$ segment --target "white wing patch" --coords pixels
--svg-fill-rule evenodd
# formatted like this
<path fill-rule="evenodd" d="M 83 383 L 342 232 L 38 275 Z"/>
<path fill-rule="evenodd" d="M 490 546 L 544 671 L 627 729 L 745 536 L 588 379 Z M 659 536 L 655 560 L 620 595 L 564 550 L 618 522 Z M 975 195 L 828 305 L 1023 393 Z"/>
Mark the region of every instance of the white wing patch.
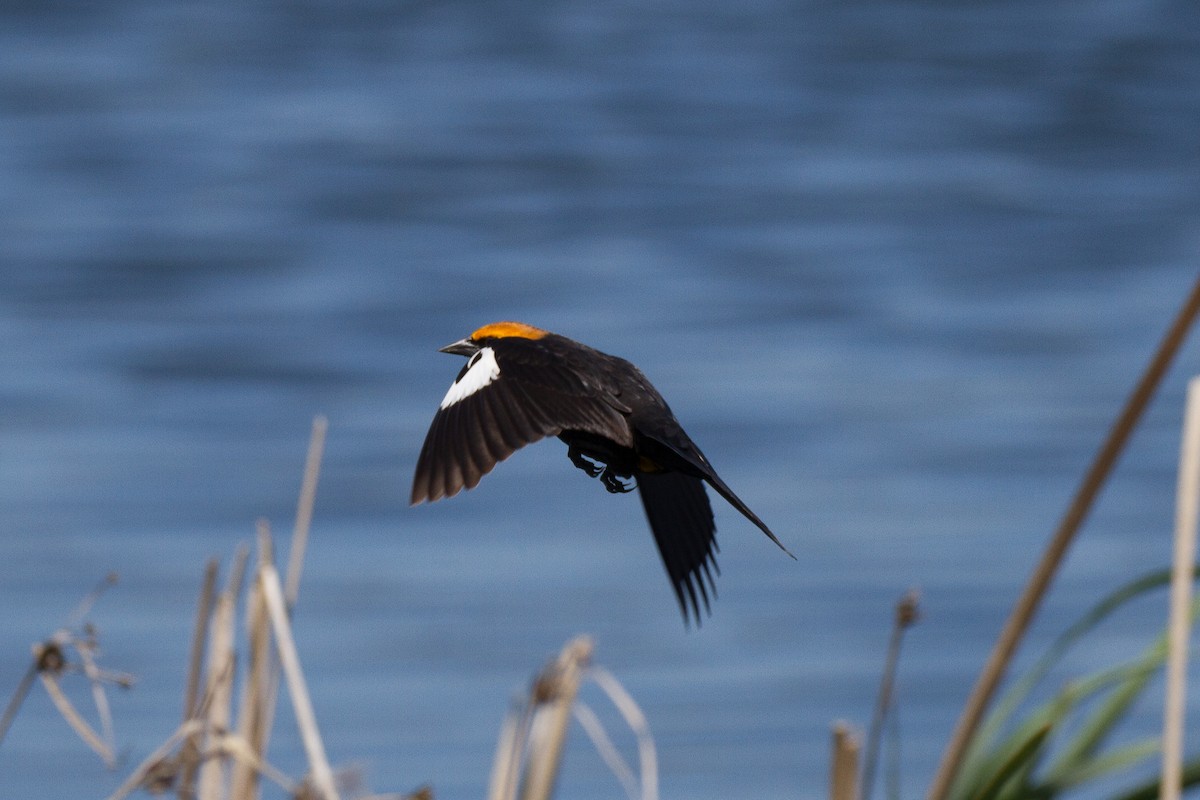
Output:
<path fill-rule="evenodd" d="M 496 380 L 500 374 L 500 369 L 495 357 L 494 351 L 489 347 L 484 347 L 471 357 L 466 370 L 451 386 L 440 405 L 440 409 L 445 409 L 473 394 Z"/>

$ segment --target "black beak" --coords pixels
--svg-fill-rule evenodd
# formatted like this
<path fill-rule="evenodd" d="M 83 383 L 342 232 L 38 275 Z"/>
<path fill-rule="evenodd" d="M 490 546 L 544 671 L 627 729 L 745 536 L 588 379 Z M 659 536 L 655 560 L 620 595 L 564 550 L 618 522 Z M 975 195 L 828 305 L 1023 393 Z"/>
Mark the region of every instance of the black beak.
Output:
<path fill-rule="evenodd" d="M 439 352 L 464 356 L 470 356 L 479 351 L 479 346 L 468 338 L 455 342 L 439 349 Z"/>

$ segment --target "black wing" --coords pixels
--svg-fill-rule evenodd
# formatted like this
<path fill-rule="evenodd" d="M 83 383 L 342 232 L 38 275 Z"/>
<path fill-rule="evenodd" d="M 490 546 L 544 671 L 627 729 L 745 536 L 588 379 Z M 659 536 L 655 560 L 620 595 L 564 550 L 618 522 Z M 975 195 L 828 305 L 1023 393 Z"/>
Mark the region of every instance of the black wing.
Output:
<path fill-rule="evenodd" d="M 475 487 L 486 473 L 521 447 L 569 429 L 589 431 L 618 441 L 632 437 L 614 398 L 586 382 L 550 354 L 524 341 L 495 345 L 492 354 L 499 370 L 494 379 L 438 409 L 423 445 L 415 471 L 411 502 L 433 501 Z M 463 380 L 469 370 L 464 369 L 455 384 Z"/>
<path fill-rule="evenodd" d="M 720 573 L 714 556 L 718 550 L 715 538 L 715 525 L 711 506 L 701 479 L 681 472 L 639 473 L 637 480 L 640 498 L 686 622 L 691 616 L 698 626 L 701 621 L 700 606 L 702 602 L 705 613 L 710 613 L 710 592 L 715 599 L 716 593 L 713 572 Z"/>

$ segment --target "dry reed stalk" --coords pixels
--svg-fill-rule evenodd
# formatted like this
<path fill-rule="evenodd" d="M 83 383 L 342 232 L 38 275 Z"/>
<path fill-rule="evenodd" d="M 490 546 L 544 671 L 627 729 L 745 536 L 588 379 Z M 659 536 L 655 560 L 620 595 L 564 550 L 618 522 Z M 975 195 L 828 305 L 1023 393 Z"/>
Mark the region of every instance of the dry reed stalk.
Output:
<path fill-rule="evenodd" d="M 1066 512 L 1009 616 L 966 702 L 946 747 L 927 795 L 927 800 L 944 800 L 949 792 L 970 742 L 1024 634 L 1037 610 L 1070 546 L 1129 438 L 1144 412 L 1200 310 L 1200 276 L 1187 298 L 1083 478 Z"/>
<path fill-rule="evenodd" d="M 1189 381 L 1180 455 L 1170 598 L 1167 666 L 1162 745 L 1162 772 L 1160 784 L 1160 800 L 1179 800 L 1182 790 L 1182 768 L 1188 649 L 1188 642 L 1191 626 L 1191 597 L 1194 578 L 1197 528 L 1197 504 L 1200 499 L 1200 377 Z"/>
<path fill-rule="evenodd" d="M 187 720 L 196 715 L 199 696 L 199 689 L 209 623 L 213 608 L 213 602 L 219 570 L 219 561 L 212 557 L 206 564 L 198 603 L 185 686 L 183 720 Z"/>
<path fill-rule="evenodd" d="M 249 647 L 249 654 L 238 717 L 238 735 L 246 754 L 234 763 L 229 800 L 253 800 L 257 795 L 258 780 L 265 754 L 263 750 L 264 742 L 267 691 L 271 675 L 270 629 L 267 623 L 267 613 L 260 580 L 252 581 L 248 600 L 246 628 Z M 269 526 L 264 519 L 258 522 L 259 552 L 259 567 L 270 562 L 272 555 Z"/>
<path fill-rule="evenodd" d="M 299 496 L 286 576 L 285 595 L 289 612 L 296 606 L 311 522 L 328 424 L 327 418 L 319 414 L 313 421 L 301 489 Z"/>
<path fill-rule="evenodd" d="M 106 800 L 122 800 L 130 794 L 138 790 L 150 774 L 154 770 L 167 759 L 171 751 L 178 742 L 191 739 L 201 733 L 204 725 L 203 721 L 197 718 L 183 721 L 180 727 L 149 755 L 139 765 L 121 785 L 109 796 Z"/>
<path fill-rule="evenodd" d="M 208 653 L 206 700 L 207 709 L 205 730 L 207 734 L 206 750 L 216 750 L 216 743 L 229 729 L 231 717 L 232 689 L 235 670 L 235 652 L 234 648 L 236 605 L 244 577 L 248 553 L 242 545 L 236 552 L 227 585 L 217 599 L 211 625 Z M 223 758 L 206 758 L 200 769 L 199 800 L 220 800 L 226 789 L 226 766 Z"/>
<path fill-rule="evenodd" d="M 622 757 L 595 712 L 585 703 L 578 701 L 573 705 L 573 715 L 580 724 L 603 760 L 621 784 L 629 800 L 639 800 L 641 794 L 638 781 L 635 777 L 633 771 Z"/>
<path fill-rule="evenodd" d="M 2 743 L 16 715 L 37 678 L 47 675 L 56 676 L 65 668 L 64 647 L 74 646 L 84 661 L 86 674 L 91 682 L 99 713 L 107 733 L 111 731 L 111 717 L 108 713 L 107 698 L 98 682 L 108 679 L 125 686 L 132 683 L 131 677 L 113 673 L 111 678 L 97 668 L 91 656 L 94 645 L 91 626 L 85 626 L 87 641 L 82 641 L 71 632 L 80 623 L 103 592 L 117 582 L 117 574 L 110 571 L 77 605 L 68 616 L 64 626 L 53 633 L 47 640 L 32 647 L 33 659 L 0 718 L 0 743 Z M 70 712 L 63 715 L 67 722 L 92 746 L 74 720 L 84 721 L 55 682 L 53 690 L 43 681 L 61 713 L 65 707 Z M 110 732 L 108 751 L 116 750 Z M 86 730 L 91 731 L 91 727 L 85 724 Z"/>
<path fill-rule="evenodd" d="M 520 776 L 520 767 L 533 716 L 533 701 L 522 698 L 513 702 L 502 724 L 492 769 L 489 780 L 488 800 L 514 800 Z"/>
<path fill-rule="evenodd" d="M 43 684 L 59 712 L 82 740 L 101 757 L 107 767 L 115 768 L 115 753 L 75 708 L 60 687 L 56 675 L 43 670 L 38 676 Z"/>
<path fill-rule="evenodd" d="M 284 596 L 289 617 L 295 610 L 315 501 L 315 497 L 323 455 L 325 439 L 328 427 L 328 419 L 322 415 L 318 415 L 313 419 L 301 488 L 298 498 L 287 572 Z M 274 722 L 280 677 L 279 665 L 272 662 L 262 701 L 262 727 L 257 735 L 255 744 L 259 752 L 266 753 Z"/>
<path fill-rule="evenodd" d="M 312 786 L 327 800 L 338 800 L 338 795 L 332 770 L 328 762 L 295 646 L 279 576 L 273 565 L 265 563 L 258 572 L 282 669 L 288 688 L 291 702 L 308 760 Z"/>
<path fill-rule="evenodd" d="M 860 743 L 857 734 L 849 724 L 844 722 L 836 722 L 833 728 L 833 746 L 830 789 L 830 800 L 858 800 L 859 794 L 857 782 L 860 748 Z"/>
<path fill-rule="evenodd" d="M 212 616 L 219 570 L 219 560 L 212 558 L 206 562 L 194 624 L 185 685 L 183 719 L 185 723 L 200 716 L 200 689 L 206 644 L 209 633 L 209 624 Z M 195 796 L 195 783 L 200 764 L 202 726 L 197 725 L 182 746 L 179 756 L 180 770 L 177 785 L 177 797 L 181 800 L 192 800 Z"/>
<path fill-rule="evenodd" d="M 101 733 L 108 752 L 115 755 L 116 747 L 116 739 L 112 715 L 103 683 L 105 679 L 105 673 L 97 666 L 93 653 L 95 642 L 90 639 L 84 642 L 75 641 L 75 648 L 80 657 L 83 666 L 83 670 L 90 683 L 94 702 L 101 725 Z M 115 766 L 115 761 L 111 764 L 107 764 L 111 770 Z"/>
<path fill-rule="evenodd" d="M 637 737 L 641 776 L 639 796 L 644 800 L 658 800 L 658 775 L 656 746 L 646 718 L 640 707 L 614 675 L 604 668 L 592 665 L 588 670 L 588 676 L 605 692 Z"/>
<path fill-rule="evenodd" d="M 548 666 L 535 682 L 534 695 L 538 703 L 531 729 L 529 759 L 521 792 L 521 800 L 549 800 L 553 793 L 560 766 L 572 709 L 583 673 L 589 662 L 594 648 L 592 639 L 582 636 L 568 642 L 554 663 Z"/>
<path fill-rule="evenodd" d="M 30 664 L 9 701 L 3 713 L 0 717 L 0 744 L 2 744 L 11 725 L 24 700 L 33 686 L 39 672 L 38 661 L 36 657 Z"/>

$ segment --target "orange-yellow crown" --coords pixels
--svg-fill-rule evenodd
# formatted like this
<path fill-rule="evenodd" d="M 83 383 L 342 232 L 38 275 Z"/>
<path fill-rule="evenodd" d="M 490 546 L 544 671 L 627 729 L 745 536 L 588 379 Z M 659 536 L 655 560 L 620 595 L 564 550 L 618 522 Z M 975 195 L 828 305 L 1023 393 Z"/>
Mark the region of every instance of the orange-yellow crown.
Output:
<path fill-rule="evenodd" d="M 508 321 L 502 321 L 483 326 L 472 333 L 469 339 L 477 341 L 487 338 L 499 338 L 514 337 L 530 339 L 539 339 L 547 335 L 547 331 L 520 322 Z"/>

